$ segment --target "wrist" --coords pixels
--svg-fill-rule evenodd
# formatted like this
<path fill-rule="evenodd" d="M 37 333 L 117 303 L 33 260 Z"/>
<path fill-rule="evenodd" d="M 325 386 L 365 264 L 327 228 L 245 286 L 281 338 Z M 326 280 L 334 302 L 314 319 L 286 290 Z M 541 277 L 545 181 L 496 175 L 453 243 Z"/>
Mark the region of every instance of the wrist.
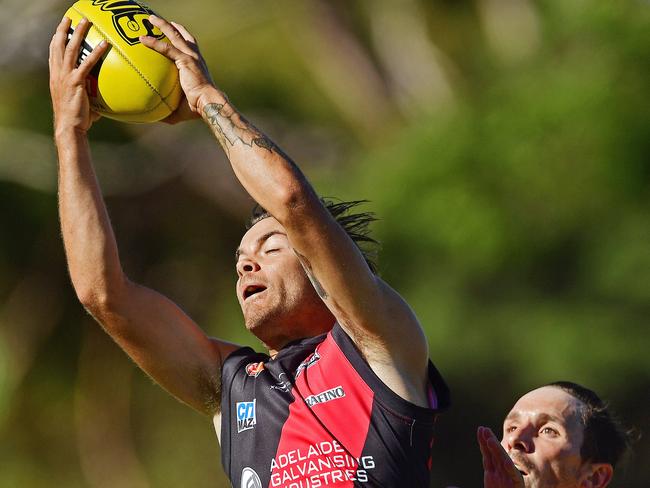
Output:
<path fill-rule="evenodd" d="M 56 144 L 60 141 L 66 141 L 77 138 L 86 139 L 87 137 L 87 130 L 74 125 L 69 125 L 55 125 L 54 132 L 54 137 Z"/>
<path fill-rule="evenodd" d="M 197 99 L 196 107 L 198 113 L 202 118 L 204 114 L 204 109 L 206 105 L 215 103 L 224 105 L 230 102 L 225 94 L 215 87 L 211 86 L 211 87 L 205 89 Z"/>

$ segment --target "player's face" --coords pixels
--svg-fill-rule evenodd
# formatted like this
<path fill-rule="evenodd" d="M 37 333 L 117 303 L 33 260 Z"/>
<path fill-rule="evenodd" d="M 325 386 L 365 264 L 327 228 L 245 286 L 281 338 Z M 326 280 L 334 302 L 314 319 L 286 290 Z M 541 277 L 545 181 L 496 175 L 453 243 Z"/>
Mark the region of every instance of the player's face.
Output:
<path fill-rule="evenodd" d="M 579 487 L 584 476 L 580 452 L 583 439 L 583 428 L 580 417 L 581 402 L 561 389 L 547 386 L 532 391 L 523 396 L 515 405 L 504 421 L 502 445 L 522 474 L 527 488 L 558 488 Z"/>
<path fill-rule="evenodd" d="M 325 307 L 312 286 L 299 260 L 290 245 L 284 228 L 275 218 L 268 217 L 255 224 L 243 237 L 239 246 L 236 267 L 238 276 L 237 287 L 237 296 L 244 315 L 246 327 L 264 342 L 272 347 L 276 344 L 311 335 L 309 330 L 304 330 L 319 313 Z"/>

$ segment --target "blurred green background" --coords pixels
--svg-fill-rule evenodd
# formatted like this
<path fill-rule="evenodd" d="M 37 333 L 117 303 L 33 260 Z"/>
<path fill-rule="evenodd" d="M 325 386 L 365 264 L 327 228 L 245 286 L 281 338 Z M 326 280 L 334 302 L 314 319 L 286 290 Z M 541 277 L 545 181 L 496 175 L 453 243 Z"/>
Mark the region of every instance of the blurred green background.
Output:
<path fill-rule="evenodd" d="M 565 378 L 587 385 L 605 397 L 628 424 L 649 432 L 650 341 L 650 4 L 646 1 L 519 0 L 201 1 L 150 0 L 160 14 L 187 25 L 197 37 L 217 83 L 249 118 L 297 161 L 322 195 L 366 200 L 381 219 L 374 227 L 381 242 L 380 273 L 412 304 L 427 331 L 432 358 L 452 386 L 454 405 L 438 422 L 432 486 L 482 487 L 482 471 L 474 431 L 479 423 L 500 431 L 501 419 L 521 393 L 546 382 Z M 81 308 L 69 283 L 57 221 L 55 159 L 48 88 L 47 48 L 54 29 L 70 2 L 4 0 L 0 18 L 0 397 L 0 487 L 227 487 L 221 470 L 218 445 L 210 422 L 172 399 L 137 370 Z M 241 189 L 207 129 L 199 121 L 178 126 L 121 124 L 102 119 L 90 131 L 94 157 L 128 276 L 172 297 L 211 335 L 260 347 L 244 330 L 234 292 L 234 253 L 252 202 Z M 646 487 L 650 478 L 650 445 L 643 437 L 626 467 L 617 471 L 613 487 Z"/>

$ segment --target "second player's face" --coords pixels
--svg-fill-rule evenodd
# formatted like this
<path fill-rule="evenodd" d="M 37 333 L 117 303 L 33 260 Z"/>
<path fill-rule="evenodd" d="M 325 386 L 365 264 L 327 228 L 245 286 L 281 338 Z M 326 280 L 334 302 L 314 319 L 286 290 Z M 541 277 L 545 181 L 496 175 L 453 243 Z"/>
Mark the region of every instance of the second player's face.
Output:
<path fill-rule="evenodd" d="M 237 295 L 244 317 L 247 328 L 268 345 L 304 336 L 296 329 L 305 323 L 305 317 L 315 307 L 324 307 L 316 293 L 290 244 L 284 229 L 276 219 L 268 217 L 255 224 L 243 237 L 237 253 Z"/>
<path fill-rule="evenodd" d="M 504 422 L 502 445 L 522 474 L 527 488 L 576 488 L 580 486 L 582 475 L 582 465 L 580 453 L 583 439 L 583 429 L 580 417 L 581 402 L 561 389 L 554 387 L 543 387 L 527 393 L 516 403 Z"/>

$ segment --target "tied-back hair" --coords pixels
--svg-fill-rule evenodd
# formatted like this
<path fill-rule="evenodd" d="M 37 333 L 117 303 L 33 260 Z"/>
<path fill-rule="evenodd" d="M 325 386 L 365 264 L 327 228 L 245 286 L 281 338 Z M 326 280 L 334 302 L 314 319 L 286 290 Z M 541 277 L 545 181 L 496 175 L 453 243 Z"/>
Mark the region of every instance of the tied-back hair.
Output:
<path fill-rule="evenodd" d="M 580 453 L 583 462 L 588 461 L 596 463 L 609 463 L 614 468 L 634 441 L 634 432 L 630 430 L 625 430 L 619 420 L 611 413 L 607 404 L 593 391 L 578 384 L 566 381 L 558 381 L 545 385 L 559 388 L 582 402 L 584 406 L 581 410 L 581 417 L 584 435 Z"/>
<path fill-rule="evenodd" d="M 377 220 L 373 212 L 352 212 L 353 209 L 362 204 L 368 203 L 368 200 L 343 201 L 335 200 L 331 198 L 321 197 L 320 201 L 352 240 L 360 251 L 373 274 L 378 274 L 376 262 L 379 242 L 370 235 L 370 224 Z M 246 225 L 247 230 L 260 221 L 272 215 L 258 204 L 253 207 L 249 220 Z"/>

